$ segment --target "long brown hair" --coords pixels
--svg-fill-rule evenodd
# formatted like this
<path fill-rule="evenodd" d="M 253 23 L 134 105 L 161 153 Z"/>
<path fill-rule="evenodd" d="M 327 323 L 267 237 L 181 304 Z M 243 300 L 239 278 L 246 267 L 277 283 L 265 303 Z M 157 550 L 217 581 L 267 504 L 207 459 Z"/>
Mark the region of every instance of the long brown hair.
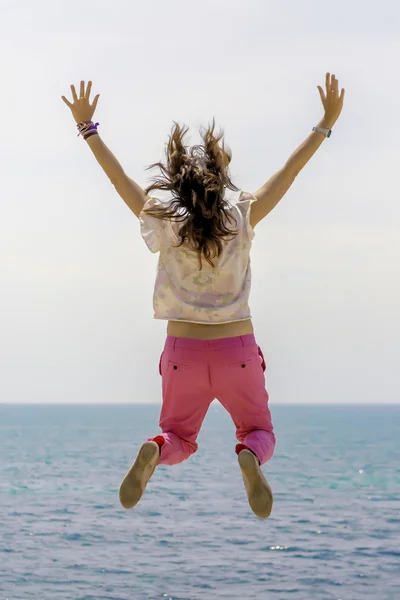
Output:
<path fill-rule="evenodd" d="M 186 241 L 190 248 L 198 253 L 200 270 L 202 266 L 202 256 L 213 267 L 212 259 L 220 256 L 223 248 L 222 240 L 231 239 L 237 234 L 235 230 L 228 228 L 227 224 L 235 220 L 228 210 L 229 205 L 224 198 L 225 189 L 239 191 L 231 181 L 228 170 L 232 155 L 229 149 L 225 147 L 223 140 L 223 132 L 215 133 L 215 119 L 206 130 L 200 130 L 203 144 L 190 147 L 184 146 L 184 140 L 189 128 L 175 123 L 168 141 L 166 152 L 166 163 L 159 162 L 151 165 L 148 169 L 158 167 L 162 174 L 153 177 L 153 182 L 145 191 L 146 195 L 155 190 L 165 190 L 171 192 L 173 199 L 164 205 L 144 210 L 147 214 L 160 219 L 171 220 L 184 223 L 179 230 L 180 243 L 175 247 L 181 247 Z"/>

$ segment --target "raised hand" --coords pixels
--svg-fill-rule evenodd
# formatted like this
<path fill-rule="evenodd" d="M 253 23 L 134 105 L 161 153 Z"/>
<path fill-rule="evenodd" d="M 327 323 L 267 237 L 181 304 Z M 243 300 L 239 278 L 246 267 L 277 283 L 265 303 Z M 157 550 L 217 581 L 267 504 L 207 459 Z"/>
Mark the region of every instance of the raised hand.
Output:
<path fill-rule="evenodd" d="M 342 88 L 339 96 L 339 83 L 334 74 L 327 73 L 326 76 L 326 94 L 320 85 L 318 88 L 325 113 L 324 120 L 326 128 L 332 128 L 342 112 L 345 90 Z"/>
<path fill-rule="evenodd" d="M 99 97 L 99 94 L 96 95 L 91 105 L 90 102 L 90 97 L 92 82 L 89 81 L 85 91 L 85 82 L 81 80 L 80 87 L 80 97 L 78 98 L 76 93 L 75 86 L 71 85 L 72 96 L 73 98 L 73 103 L 69 102 L 65 96 L 61 98 L 70 109 L 77 124 L 84 121 L 91 121 L 94 113 L 96 109 Z"/>

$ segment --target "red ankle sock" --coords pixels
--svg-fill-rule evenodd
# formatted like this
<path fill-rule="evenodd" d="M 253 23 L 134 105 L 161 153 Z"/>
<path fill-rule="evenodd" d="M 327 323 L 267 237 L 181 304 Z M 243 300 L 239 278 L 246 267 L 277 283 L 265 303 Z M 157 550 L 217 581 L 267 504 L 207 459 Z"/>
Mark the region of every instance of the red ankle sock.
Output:
<path fill-rule="evenodd" d="M 260 462 L 256 454 L 250 448 L 245 445 L 240 443 L 236 445 L 236 453 L 238 456 L 240 452 L 245 449 L 250 451 L 257 459 L 259 464 L 260 464 Z"/>
<path fill-rule="evenodd" d="M 250 450 L 246 445 L 242 444 L 237 444 L 236 447 L 236 454 L 238 455 L 241 451 L 245 449 Z"/>
<path fill-rule="evenodd" d="M 154 437 L 152 441 L 157 443 L 160 449 L 160 451 L 165 442 L 165 438 L 163 436 L 159 435 L 159 436 Z"/>

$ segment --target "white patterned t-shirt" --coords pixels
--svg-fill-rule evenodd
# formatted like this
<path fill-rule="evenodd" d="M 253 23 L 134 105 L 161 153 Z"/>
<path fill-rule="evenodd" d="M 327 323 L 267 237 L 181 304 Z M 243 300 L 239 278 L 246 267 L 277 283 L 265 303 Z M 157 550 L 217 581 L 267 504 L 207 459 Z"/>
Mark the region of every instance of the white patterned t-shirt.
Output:
<path fill-rule="evenodd" d="M 247 192 L 241 192 L 238 202 L 228 209 L 235 219 L 230 226 L 239 233 L 232 239 L 223 240 L 223 249 L 220 257 L 212 259 L 214 268 L 203 258 L 201 271 L 199 267 L 198 253 L 185 246 L 175 247 L 180 241 L 179 232 L 182 222 L 156 219 L 142 211 L 140 215 L 141 234 L 149 249 L 154 253 L 159 252 L 159 257 L 153 298 L 154 318 L 204 324 L 220 324 L 250 319 L 249 298 L 251 283 L 250 251 L 254 233 L 249 221 L 251 203 L 256 199 Z M 143 209 L 160 205 L 162 201 L 150 196 Z"/>

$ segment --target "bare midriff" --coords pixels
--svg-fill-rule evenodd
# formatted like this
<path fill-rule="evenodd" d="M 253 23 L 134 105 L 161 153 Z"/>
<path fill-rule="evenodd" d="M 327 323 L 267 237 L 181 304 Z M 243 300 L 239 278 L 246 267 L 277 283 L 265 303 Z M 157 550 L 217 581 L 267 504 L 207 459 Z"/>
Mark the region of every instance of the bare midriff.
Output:
<path fill-rule="evenodd" d="M 253 325 L 251 319 L 229 323 L 217 324 L 199 324 L 180 321 L 168 321 L 167 335 L 177 337 L 196 339 L 207 340 L 241 336 L 254 333 Z"/>

